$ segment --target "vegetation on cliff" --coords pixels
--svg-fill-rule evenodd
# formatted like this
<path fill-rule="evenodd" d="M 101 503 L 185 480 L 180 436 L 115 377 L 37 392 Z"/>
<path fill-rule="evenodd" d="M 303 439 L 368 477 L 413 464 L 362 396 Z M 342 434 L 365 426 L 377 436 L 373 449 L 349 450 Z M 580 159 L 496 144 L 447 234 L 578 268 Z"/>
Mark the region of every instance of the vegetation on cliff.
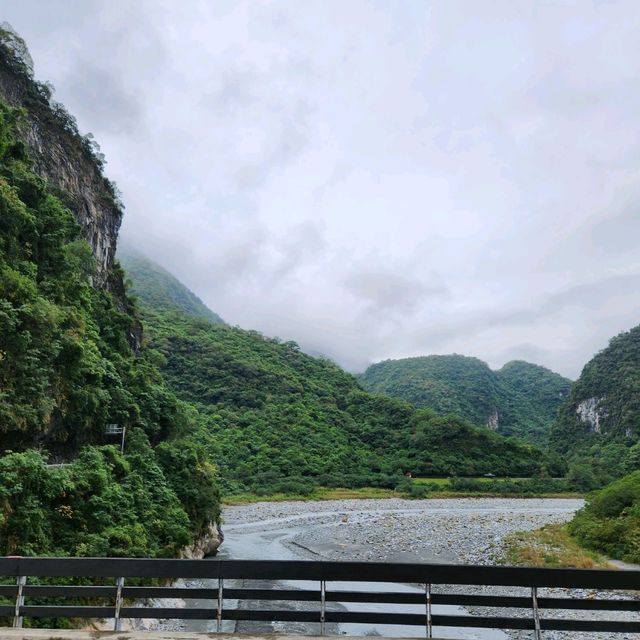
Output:
<path fill-rule="evenodd" d="M 478 359 L 455 354 L 442 356 L 438 355 L 384 361 L 370 366 L 359 378 L 364 388 L 372 392 L 381 393 L 407 401 L 417 407 L 432 409 L 440 414 L 457 413 L 476 425 L 487 425 L 504 435 L 520 437 L 539 445 L 546 445 L 549 428 L 555 419 L 559 407 L 569 393 L 570 381 L 544 367 L 521 361 L 509 362 L 499 371 L 492 371 L 486 363 Z"/>
<path fill-rule="evenodd" d="M 640 471 L 634 471 L 588 497 L 586 506 L 578 512 L 569 525 L 569 531 L 583 546 L 611 557 L 634 563 L 640 563 Z"/>
<path fill-rule="evenodd" d="M 25 146 L 15 134 L 23 113 L 0 103 L 0 440 L 4 454 L 0 461 L 0 553 L 32 553 L 172 555 L 199 533 L 208 518 L 217 518 L 215 475 L 201 450 L 188 438 L 191 418 L 184 404 L 166 387 L 149 351 L 134 354 L 127 337 L 135 321 L 107 291 L 94 289 L 90 283 L 94 262 L 90 248 L 81 238 L 72 214 L 33 171 Z M 127 426 L 129 436 L 124 457 L 105 443 L 104 428 L 108 422 Z M 46 455 L 45 450 L 56 460 L 75 460 L 72 465 L 56 468 L 45 466 Z M 183 476 L 192 474 L 186 486 Z"/>
<path fill-rule="evenodd" d="M 607 347 L 597 354 L 584 368 L 578 380 L 574 383 L 568 399 L 559 412 L 559 417 L 551 432 L 551 445 L 555 451 L 567 458 L 571 465 L 572 473 L 581 479 L 586 489 L 593 489 L 625 474 L 640 469 L 640 325 L 613 338 Z"/>

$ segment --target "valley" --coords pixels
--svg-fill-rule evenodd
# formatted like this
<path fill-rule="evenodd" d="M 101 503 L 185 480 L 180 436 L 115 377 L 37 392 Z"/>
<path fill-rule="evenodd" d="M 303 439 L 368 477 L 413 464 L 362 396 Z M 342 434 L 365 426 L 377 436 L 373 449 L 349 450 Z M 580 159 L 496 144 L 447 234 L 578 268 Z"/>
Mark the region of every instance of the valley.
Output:
<path fill-rule="evenodd" d="M 105 159 L 92 135 L 82 135 L 74 116 L 53 98 L 53 86 L 36 80 L 26 43 L 5 24 L 0 32 L 0 555 L 170 558 L 214 552 L 222 525 L 226 536 L 218 557 L 312 558 L 491 564 L 505 562 L 509 541 L 547 526 L 579 550 L 631 563 L 640 563 L 640 325 L 618 334 L 587 362 L 575 382 L 531 361 L 511 360 L 496 370 L 479 358 L 458 354 L 434 354 L 425 346 L 425 355 L 373 363 L 358 376 L 328 358 L 311 355 L 296 342 L 225 322 L 228 309 L 213 310 L 168 270 L 131 246 L 117 245 L 124 207 L 118 188 L 104 175 Z M 556 562 L 543 537 L 538 554 L 516 556 L 542 565 Z M 504 633 L 477 632 L 480 640 L 500 640 Z M 121 448 L 111 434 L 127 432 Z M 378 634 L 379 630 L 360 627 L 351 632 Z"/>

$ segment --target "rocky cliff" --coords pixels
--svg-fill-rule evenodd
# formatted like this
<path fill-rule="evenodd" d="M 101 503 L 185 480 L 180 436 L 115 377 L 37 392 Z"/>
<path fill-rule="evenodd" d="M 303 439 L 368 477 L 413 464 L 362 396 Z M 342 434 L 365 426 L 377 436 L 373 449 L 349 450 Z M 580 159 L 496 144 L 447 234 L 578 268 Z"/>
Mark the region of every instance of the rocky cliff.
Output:
<path fill-rule="evenodd" d="M 640 325 L 613 338 L 607 347 L 597 354 L 584 368 L 579 378 L 573 386 L 569 397 L 561 409 L 558 419 L 551 432 L 551 443 L 559 453 L 572 455 L 594 447 L 593 451 L 612 444 L 618 445 L 615 461 L 623 465 L 628 449 L 640 440 Z"/>
<path fill-rule="evenodd" d="M 110 272 L 115 255 L 117 235 L 122 219 L 122 210 L 114 185 L 102 175 L 102 159 L 92 138 L 79 135 L 75 121 L 60 104 L 52 100 L 51 86 L 34 81 L 31 61 L 24 42 L 5 24 L 0 27 L 0 100 L 24 110 L 25 115 L 20 127 L 20 133 L 29 150 L 36 172 L 50 184 L 73 213 L 85 239 L 91 246 L 96 262 L 96 270 L 93 279 L 94 286 L 101 288 L 113 288 L 113 276 Z"/>

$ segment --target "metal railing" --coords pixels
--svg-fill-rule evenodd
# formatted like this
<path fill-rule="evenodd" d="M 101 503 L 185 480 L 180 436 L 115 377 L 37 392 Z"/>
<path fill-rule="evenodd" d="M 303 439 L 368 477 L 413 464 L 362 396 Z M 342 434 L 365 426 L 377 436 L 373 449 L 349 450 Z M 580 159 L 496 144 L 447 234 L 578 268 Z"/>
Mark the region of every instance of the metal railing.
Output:
<path fill-rule="evenodd" d="M 0 578 L 16 580 L 14 584 L 0 585 L 0 596 L 13 599 L 13 604 L 0 605 L 0 616 L 13 620 L 13 627 L 20 627 L 24 618 L 83 618 L 114 619 L 114 629 L 119 631 L 122 618 L 195 619 L 216 621 L 219 631 L 223 621 L 289 621 L 319 624 L 323 634 L 327 623 L 355 623 L 423 626 L 427 638 L 432 637 L 434 627 L 493 628 L 532 630 L 536 638 L 541 639 L 545 630 L 620 633 L 640 633 L 640 616 L 630 621 L 557 618 L 548 613 L 572 610 L 640 613 L 640 600 L 634 598 L 600 597 L 600 591 L 640 591 L 640 571 L 521 568 L 517 567 L 389 563 L 303 561 L 187 560 L 104 558 L 0 558 Z M 318 589 L 228 587 L 230 580 L 317 581 Z M 448 615 L 434 612 L 433 607 L 438 605 L 526 611 L 521 615 Z M 338 582 L 354 583 L 396 583 L 420 585 L 420 591 L 362 591 L 338 589 Z M 210 607 L 166 607 L 132 606 L 135 600 L 150 598 L 202 599 L 211 603 Z M 452 586 L 524 587 L 530 595 L 515 595 L 451 593 Z M 127 580 L 153 579 L 168 582 L 178 579 L 214 580 L 212 587 L 132 586 Z M 316 603 L 312 610 L 254 608 L 238 605 L 249 602 L 297 602 Z M 539 589 L 555 588 L 596 590 L 587 597 L 541 597 Z M 330 603 L 365 603 L 378 605 L 375 611 L 330 610 L 326 605 Z M 114 582 L 109 585 L 41 584 L 56 578 Z M 388 605 L 420 605 L 422 613 L 389 612 Z M 43 599 L 86 599 L 90 604 L 41 604 Z M 109 604 L 95 605 L 98 600 L 108 600 Z"/>

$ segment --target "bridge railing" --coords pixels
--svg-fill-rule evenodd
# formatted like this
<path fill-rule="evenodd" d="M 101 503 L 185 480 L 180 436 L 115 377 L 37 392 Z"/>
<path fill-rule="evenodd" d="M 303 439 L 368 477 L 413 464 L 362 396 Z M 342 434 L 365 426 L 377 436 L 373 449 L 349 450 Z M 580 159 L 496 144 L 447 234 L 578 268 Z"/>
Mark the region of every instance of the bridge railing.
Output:
<path fill-rule="evenodd" d="M 620 633 L 640 633 L 640 615 L 631 620 L 557 618 L 554 613 L 578 610 L 585 612 L 640 612 L 640 603 L 635 592 L 640 590 L 640 571 L 522 568 L 518 567 L 389 563 L 306 561 L 182 560 L 109 558 L 20 558 L 0 558 L 0 578 L 13 580 L 13 584 L 0 585 L 0 596 L 11 600 L 11 604 L 0 605 L 0 615 L 13 621 L 14 628 L 22 626 L 23 618 L 49 618 L 114 619 L 114 630 L 119 630 L 123 618 L 196 619 L 217 621 L 218 631 L 223 621 L 291 621 L 318 624 L 323 634 L 328 623 L 354 623 L 422 626 L 427 637 L 432 637 L 434 627 L 492 628 L 532 630 L 540 640 L 544 630 Z M 136 599 L 174 598 L 208 600 L 211 606 L 181 607 L 133 606 Z M 419 586 L 419 590 L 405 591 L 385 589 L 384 584 L 374 590 L 339 589 L 339 583 L 399 583 Z M 464 586 L 481 587 L 503 586 L 524 588 L 527 595 L 501 595 L 493 593 L 464 593 Z M 301 588 L 253 588 L 233 583 L 247 580 L 301 582 Z M 489 614 L 451 615 L 434 611 L 436 605 L 454 605 L 479 609 L 490 608 Z M 578 590 L 578 597 L 551 597 L 540 594 L 539 590 L 553 587 Z M 376 605 L 374 611 L 335 610 L 337 603 L 363 603 Z M 44 599 L 84 599 L 90 604 L 41 604 Z M 198 587 L 178 587 L 171 583 L 179 579 L 209 581 Z M 170 586 L 133 586 L 141 579 L 153 579 Z M 389 605 L 419 605 L 411 612 L 389 611 Z M 275 602 L 279 609 L 251 607 L 256 602 Z M 282 603 L 308 603 L 305 610 L 283 607 Z M 50 584 L 56 577 L 64 580 L 65 584 Z M 507 614 L 495 615 L 495 609 L 506 610 Z M 308 588 L 309 581 L 317 583 L 317 588 Z M 75 579 L 86 584 L 68 584 Z M 520 615 L 508 615 L 512 609 Z"/>

